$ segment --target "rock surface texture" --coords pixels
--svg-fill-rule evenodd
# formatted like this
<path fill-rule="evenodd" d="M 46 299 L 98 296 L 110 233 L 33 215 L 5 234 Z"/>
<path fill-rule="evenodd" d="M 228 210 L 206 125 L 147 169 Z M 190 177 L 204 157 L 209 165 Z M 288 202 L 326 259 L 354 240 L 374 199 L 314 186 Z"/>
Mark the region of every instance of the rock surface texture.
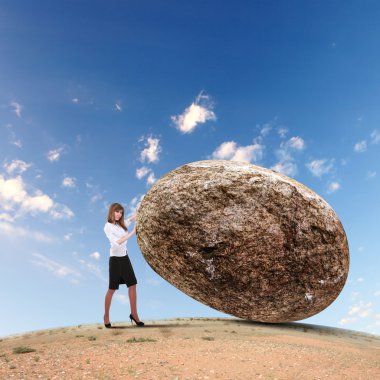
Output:
<path fill-rule="evenodd" d="M 349 267 L 349 252 L 347 240 L 342 224 L 329 204 L 311 190 L 294 180 L 276 172 L 243 162 L 216 160 L 210 160 L 190 163 L 169 172 L 156 182 L 141 202 L 136 221 L 137 240 L 143 255 L 153 270 L 173 285 L 191 297 L 217 310 L 240 318 L 265 322 L 286 322 L 307 318 L 323 310 L 335 300 L 345 284 Z"/>

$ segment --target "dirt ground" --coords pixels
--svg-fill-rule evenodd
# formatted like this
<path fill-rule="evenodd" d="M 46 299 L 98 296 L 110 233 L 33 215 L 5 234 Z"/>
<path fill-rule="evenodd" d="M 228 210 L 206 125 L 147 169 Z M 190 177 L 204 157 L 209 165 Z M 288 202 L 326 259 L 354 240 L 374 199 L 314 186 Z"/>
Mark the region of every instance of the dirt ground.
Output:
<path fill-rule="evenodd" d="M 131 326 L 129 322 L 115 323 L 113 329 L 106 329 L 101 325 L 86 325 L 33 332 L 0 339 L 0 379 L 162 379 L 175 380 L 216 379 L 231 380 L 250 379 L 366 379 L 371 380 L 380 379 L 380 337 L 352 331 L 295 323 L 275 325 L 255 323 L 236 319 L 183 318 L 160 321 L 146 321 L 146 327 Z M 36 350 L 31 352 L 18 352 Z"/>

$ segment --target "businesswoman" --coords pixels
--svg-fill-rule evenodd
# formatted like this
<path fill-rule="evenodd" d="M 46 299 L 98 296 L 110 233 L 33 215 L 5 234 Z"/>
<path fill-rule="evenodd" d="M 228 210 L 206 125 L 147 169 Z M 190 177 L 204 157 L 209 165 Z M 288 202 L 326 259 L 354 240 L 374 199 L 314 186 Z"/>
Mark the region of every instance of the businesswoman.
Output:
<path fill-rule="evenodd" d="M 119 288 L 119 284 L 127 284 L 131 309 L 130 320 L 135 322 L 137 326 L 144 326 L 144 323 L 139 320 L 137 309 L 137 301 L 136 288 L 137 282 L 131 262 L 128 255 L 127 246 L 127 241 L 132 237 L 136 230 L 136 225 L 129 234 L 124 219 L 124 209 L 122 205 L 118 203 L 113 203 L 109 208 L 107 222 L 104 227 L 104 231 L 110 243 L 109 274 L 109 288 L 105 297 L 105 305 L 104 324 L 106 328 L 111 328 L 109 313 L 111 302 L 114 292 Z M 136 221 L 136 213 L 128 220 Z"/>

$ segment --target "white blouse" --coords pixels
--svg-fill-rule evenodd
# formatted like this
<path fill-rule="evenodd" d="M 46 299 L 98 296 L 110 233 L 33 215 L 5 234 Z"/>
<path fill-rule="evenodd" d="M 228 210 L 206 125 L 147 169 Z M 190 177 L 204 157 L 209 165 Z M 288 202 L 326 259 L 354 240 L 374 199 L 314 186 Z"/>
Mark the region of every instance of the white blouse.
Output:
<path fill-rule="evenodd" d="M 114 256 L 121 257 L 126 255 L 127 253 L 127 239 L 124 243 L 118 244 L 117 242 L 120 238 L 126 235 L 128 233 L 122 227 L 117 224 L 114 224 L 107 222 L 104 227 L 104 231 L 106 235 L 110 242 L 110 256 Z"/>

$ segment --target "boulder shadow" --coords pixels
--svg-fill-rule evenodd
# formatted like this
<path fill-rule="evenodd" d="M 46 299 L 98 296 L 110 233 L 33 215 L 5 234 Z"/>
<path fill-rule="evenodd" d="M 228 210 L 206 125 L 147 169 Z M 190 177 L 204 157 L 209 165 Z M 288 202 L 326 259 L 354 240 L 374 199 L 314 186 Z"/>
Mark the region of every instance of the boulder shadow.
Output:
<path fill-rule="evenodd" d="M 165 324 L 166 323 L 154 324 L 149 324 L 149 322 L 146 322 L 144 326 L 128 325 L 130 326 L 125 325 L 121 325 L 113 326 L 109 329 L 126 329 L 135 328 L 139 329 L 154 328 L 177 328 L 196 327 L 202 327 L 204 326 L 185 323 L 184 324 L 178 323 L 173 324 L 169 323 Z"/>
<path fill-rule="evenodd" d="M 325 335 L 341 337 L 354 338 L 358 337 L 369 338 L 375 338 L 380 339 L 376 336 L 368 333 L 345 329 L 320 325 L 309 324 L 297 322 L 271 323 L 246 320 L 231 319 L 230 322 L 234 324 L 239 324 L 250 325 L 258 327 L 266 327 L 270 329 L 286 331 L 287 330 L 294 330 L 306 333 L 310 332 L 321 335 Z"/>

